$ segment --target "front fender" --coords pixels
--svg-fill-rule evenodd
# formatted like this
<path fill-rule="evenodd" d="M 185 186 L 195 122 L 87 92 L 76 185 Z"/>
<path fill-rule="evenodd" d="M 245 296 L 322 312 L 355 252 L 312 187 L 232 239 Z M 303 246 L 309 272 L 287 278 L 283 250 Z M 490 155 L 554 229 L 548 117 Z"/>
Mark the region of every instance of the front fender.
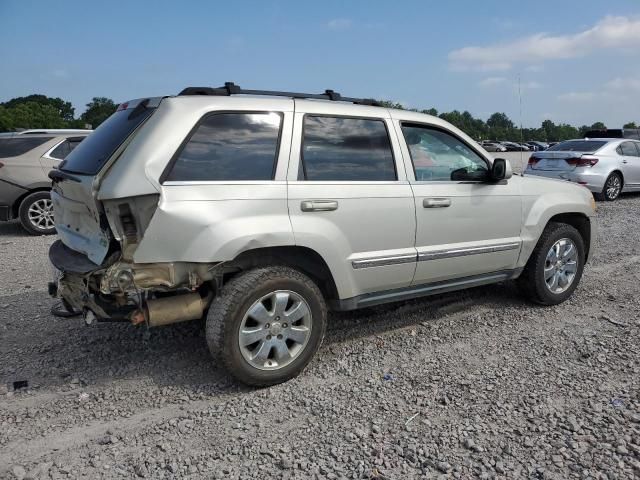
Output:
<path fill-rule="evenodd" d="M 524 177 L 528 180 L 532 180 L 532 184 L 523 186 L 523 214 L 524 218 L 521 233 L 523 244 L 518 262 L 518 267 L 524 267 L 533 251 L 545 227 L 554 216 L 565 214 L 575 214 L 582 215 L 591 221 L 595 213 L 592 207 L 593 198 L 591 192 L 585 188 L 554 180 L 534 179 L 530 177 Z"/>

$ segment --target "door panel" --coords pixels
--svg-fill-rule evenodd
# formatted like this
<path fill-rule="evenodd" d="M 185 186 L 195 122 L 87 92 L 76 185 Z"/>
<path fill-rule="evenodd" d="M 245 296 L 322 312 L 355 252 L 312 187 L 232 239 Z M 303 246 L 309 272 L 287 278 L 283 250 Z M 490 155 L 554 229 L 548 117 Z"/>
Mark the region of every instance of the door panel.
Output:
<path fill-rule="evenodd" d="M 626 142 L 622 145 L 626 147 L 623 151 L 624 155 L 622 163 L 622 168 L 625 179 L 625 186 L 629 189 L 636 189 L 640 188 L 640 143 L 634 142 Z"/>
<path fill-rule="evenodd" d="M 519 193 L 514 182 L 497 185 L 486 184 L 442 183 L 412 183 L 415 196 L 417 225 L 416 244 L 419 257 L 414 284 L 445 280 L 514 268 L 518 258 L 520 247 L 521 209 Z M 423 203 L 432 198 L 449 200 L 451 205 L 443 208 L 424 208 Z"/>
<path fill-rule="evenodd" d="M 349 292 L 344 298 L 384 289 L 398 288 L 410 285 L 415 269 L 416 251 L 414 247 L 415 219 L 413 194 L 408 183 L 368 184 L 335 184 L 297 181 L 289 183 L 289 212 L 294 233 L 296 244 L 314 249 L 329 263 L 338 263 L 340 271 L 345 272 L 350 279 L 348 288 Z M 303 211 L 303 203 L 308 201 L 323 202 L 329 201 L 338 203 L 335 210 Z M 335 271 L 333 275 L 342 275 Z"/>

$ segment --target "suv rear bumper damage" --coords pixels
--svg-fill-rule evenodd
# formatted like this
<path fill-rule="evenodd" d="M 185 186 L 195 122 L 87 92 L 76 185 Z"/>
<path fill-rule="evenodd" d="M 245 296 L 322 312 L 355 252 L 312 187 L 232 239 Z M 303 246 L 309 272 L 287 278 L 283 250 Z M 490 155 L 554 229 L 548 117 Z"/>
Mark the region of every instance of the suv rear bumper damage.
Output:
<path fill-rule="evenodd" d="M 168 263 L 135 264 L 119 260 L 106 261 L 106 265 L 97 265 L 89 260 L 87 256 L 71 249 L 58 240 L 50 247 L 49 256 L 51 264 L 61 273 L 49 287 L 50 296 L 64 299 L 75 309 L 92 314 L 99 321 L 119 321 L 156 326 L 201 318 L 212 297 L 213 282 L 219 274 L 216 264 Z"/>

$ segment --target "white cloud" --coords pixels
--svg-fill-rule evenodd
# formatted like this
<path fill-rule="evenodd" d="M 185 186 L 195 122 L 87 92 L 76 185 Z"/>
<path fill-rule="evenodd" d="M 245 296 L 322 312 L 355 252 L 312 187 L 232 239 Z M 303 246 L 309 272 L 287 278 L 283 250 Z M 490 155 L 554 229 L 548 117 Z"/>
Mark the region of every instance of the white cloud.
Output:
<path fill-rule="evenodd" d="M 525 68 L 525 71 L 532 72 L 540 72 L 544 70 L 544 67 L 541 65 L 530 65 Z"/>
<path fill-rule="evenodd" d="M 497 86 L 505 83 L 508 80 L 504 77 L 487 77 L 479 82 L 478 84 L 479 86 L 484 88 Z"/>
<path fill-rule="evenodd" d="M 514 40 L 510 42 L 485 46 L 470 46 L 449 52 L 449 60 L 453 70 L 474 70 L 485 71 L 510 69 L 515 63 L 530 62 L 542 62 L 546 60 L 573 58 L 583 56 L 595 50 L 617 48 L 627 48 L 640 42 L 640 18 L 633 18 L 621 16 L 607 16 L 588 29 L 577 33 L 564 35 L 551 35 L 547 33 L 540 33 Z"/>
<path fill-rule="evenodd" d="M 530 81 L 526 82 L 521 82 L 520 86 L 522 90 L 527 89 L 539 89 L 543 87 L 543 85 L 538 82 L 534 81 Z"/>
<path fill-rule="evenodd" d="M 335 30 L 344 30 L 349 28 L 352 26 L 352 22 L 350 19 L 342 18 L 336 18 L 331 20 L 327 23 L 327 27 L 330 29 Z"/>
<path fill-rule="evenodd" d="M 626 78 L 618 77 L 613 79 L 605 84 L 605 88 L 609 90 L 622 91 L 640 91 L 640 77 L 636 78 Z"/>
<path fill-rule="evenodd" d="M 570 92 L 558 95 L 558 100 L 568 102 L 574 102 L 578 103 L 589 102 L 593 100 L 597 95 L 593 92 Z"/>

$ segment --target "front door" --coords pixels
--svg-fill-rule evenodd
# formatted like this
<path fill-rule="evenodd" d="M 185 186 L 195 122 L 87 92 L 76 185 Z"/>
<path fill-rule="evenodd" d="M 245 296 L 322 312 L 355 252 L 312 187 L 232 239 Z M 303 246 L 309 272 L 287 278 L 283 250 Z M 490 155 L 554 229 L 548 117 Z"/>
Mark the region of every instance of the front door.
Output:
<path fill-rule="evenodd" d="M 521 203 L 517 178 L 493 183 L 488 181 L 490 163 L 466 141 L 442 127 L 402 122 L 395 124 L 404 143 L 403 150 L 412 165 L 406 167 L 408 175 L 412 169 L 414 178 L 409 180 L 414 191 L 417 223 L 416 238 L 418 261 L 413 284 L 417 285 L 488 274 L 498 274 L 515 268 L 521 245 Z"/>

